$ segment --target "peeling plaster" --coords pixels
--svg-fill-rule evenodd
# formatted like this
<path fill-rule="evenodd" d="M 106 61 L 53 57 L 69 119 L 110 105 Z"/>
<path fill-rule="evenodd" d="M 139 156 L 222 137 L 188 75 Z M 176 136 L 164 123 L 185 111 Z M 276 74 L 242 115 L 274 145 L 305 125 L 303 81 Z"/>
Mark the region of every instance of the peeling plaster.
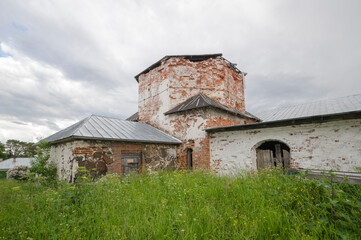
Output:
<path fill-rule="evenodd" d="M 242 130 L 223 132 L 211 133 L 210 142 L 210 149 L 211 167 L 218 172 L 223 173 L 232 173 L 244 170 L 257 170 L 256 166 L 256 147 L 266 140 L 274 140 L 283 142 L 290 147 L 291 161 L 291 168 L 329 170 L 349 172 L 358 172 L 357 167 L 361 167 L 361 123 L 359 119 L 354 120 L 336 121 L 322 123 L 298 125 L 282 127 L 265 128 L 257 130 L 256 135 L 254 130 L 250 131 Z"/>

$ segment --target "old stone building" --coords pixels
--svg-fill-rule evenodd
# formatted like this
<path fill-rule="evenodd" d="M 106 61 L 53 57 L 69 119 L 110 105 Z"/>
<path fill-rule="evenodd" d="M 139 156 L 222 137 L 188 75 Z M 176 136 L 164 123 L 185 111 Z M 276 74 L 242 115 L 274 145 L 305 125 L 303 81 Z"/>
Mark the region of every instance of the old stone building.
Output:
<path fill-rule="evenodd" d="M 149 169 L 156 170 L 159 168 L 176 168 L 177 147 L 181 141 L 144 123 L 128 121 L 107 117 L 93 115 L 75 124 L 52 135 L 45 139 L 52 144 L 50 155 L 52 160 L 57 164 L 58 170 L 58 176 L 62 179 L 73 181 L 76 176 L 78 167 L 84 167 L 89 171 L 97 175 L 102 175 L 108 173 L 126 173 L 132 170 L 139 171 L 143 171 Z"/>
<path fill-rule="evenodd" d="M 235 65 L 223 58 L 221 54 L 199 55 L 166 56 L 136 76 L 139 86 L 139 102 L 137 120 L 151 125 L 183 141 L 179 150 L 178 161 L 183 168 L 210 168 L 209 149 L 209 140 L 204 128 L 242 124 L 258 121 L 258 118 L 245 111 L 244 90 L 244 73 L 237 69 Z"/>
<path fill-rule="evenodd" d="M 98 174 L 113 173 L 124 173 L 131 169 L 154 169 L 171 167 L 178 168 L 210 168 L 209 139 L 204 129 L 209 128 L 257 122 L 258 118 L 245 111 L 244 90 L 244 76 L 246 75 L 219 54 L 212 54 L 208 55 L 196 55 L 166 56 L 139 74 L 135 77 L 139 84 L 139 97 L 138 112 L 126 120 L 117 119 L 98 116 L 92 116 L 77 123 L 45 139 L 52 144 L 51 158 L 57 163 L 60 177 L 72 181 L 75 176 L 76 170 L 80 165 Z M 144 129 L 147 129 L 148 133 L 144 135 Z"/>
<path fill-rule="evenodd" d="M 336 100 L 306 104 L 273 110 L 255 116 L 246 111 L 244 92 L 244 82 L 246 74 L 219 54 L 187 55 L 166 56 L 143 71 L 135 77 L 139 85 L 138 111 L 126 120 L 93 115 L 47 138 L 52 145 L 51 158 L 57 163 L 60 177 L 72 181 L 76 175 L 76 170 L 80 165 L 96 174 L 115 173 L 125 173 L 131 170 L 141 171 L 165 168 L 211 169 L 221 173 L 232 173 L 244 170 L 255 170 L 267 167 L 274 167 L 327 170 L 331 169 L 343 172 L 357 172 L 357 168 L 361 166 L 361 123 L 360 119 L 361 105 L 361 95 Z"/>
<path fill-rule="evenodd" d="M 258 123 L 225 127 L 211 128 L 206 130 L 210 138 L 211 168 L 218 172 L 230 174 L 239 172 L 246 169 L 256 171 L 261 168 L 272 167 L 289 167 L 300 170 L 309 170 L 310 174 L 317 175 L 324 171 L 333 170 L 342 179 L 345 174 L 351 182 L 361 183 L 361 94 L 351 96 L 302 104 L 275 109 L 257 114 L 263 121 Z"/>

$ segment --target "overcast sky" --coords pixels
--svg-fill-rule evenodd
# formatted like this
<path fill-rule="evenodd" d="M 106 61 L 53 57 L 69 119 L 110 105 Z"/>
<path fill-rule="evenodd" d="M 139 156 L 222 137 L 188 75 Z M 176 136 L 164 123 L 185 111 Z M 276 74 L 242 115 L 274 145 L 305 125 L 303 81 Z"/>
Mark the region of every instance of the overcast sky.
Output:
<path fill-rule="evenodd" d="M 8 139 L 19 139 L 25 141 L 34 141 L 40 137 L 45 137 L 93 113 L 102 115 L 125 118 L 137 111 L 137 83 L 134 76 L 165 55 L 223 53 L 224 57 L 237 65 L 239 69 L 248 73 L 246 80 L 246 109 L 254 113 L 274 107 L 361 93 L 361 1 L 357 0 L 314 0 L 292 1 L 287 0 L 241 1 L 182 0 L 170 1 L 131 0 L 115 1 L 44 0 L 32 1 L 0 0 L 0 141 L 4 142 Z"/>

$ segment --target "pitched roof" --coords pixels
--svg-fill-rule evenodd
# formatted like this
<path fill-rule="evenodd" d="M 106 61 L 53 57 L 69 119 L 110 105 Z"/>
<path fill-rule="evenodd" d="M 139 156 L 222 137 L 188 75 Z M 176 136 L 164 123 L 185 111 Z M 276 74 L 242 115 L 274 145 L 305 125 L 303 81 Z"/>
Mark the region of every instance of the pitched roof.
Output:
<path fill-rule="evenodd" d="M 274 109 L 257 114 L 263 121 L 258 123 L 246 124 L 222 127 L 209 128 L 205 131 L 210 132 L 228 131 L 252 129 L 284 126 L 321 122 L 337 120 L 356 119 L 361 119 L 361 94 L 354 95 L 333 99 L 317 101 L 308 103 Z"/>
<path fill-rule="evenodd" d="M 236 115 L 250 119 L 259 120 L 258 118 L 251 114 L 247 112 L 243 112 L 238 110 L 232 109 L 222 104 L 217 101 L 212 99 L 205 95 L 201 93 L 200 93 L 188 99 L 182 103 L 178 105 L 172 109 L 164 113 L 166 115 L 179 112 L 182 112 L 194 109 L 200 108 L 211 107 L 219 109 L 230 113 Z"/>
<path fill-rule="evenodd" d="M 165 133 L 145 123 L 129 121 L 115 118 L 93 115 L 84 119 L 75 124 L 56 133 L 44 139 L 50 143 L 62 140 L 66 140 L 70 138 L 77 139 L 111 140 L 117 141 L 140 142 L 175 144 L 180 144 L 181 141 L 168 134 Z"/>
<path fill-rule="evenodd" d="M 164 57 L 144 70 L 142 72 L 135 76 L 135 79 L 138 81 L 140 75 L 148 73 L 148 72 L 157 67 L 161 65 L 162 63 L 171 58 L 182 58 L 187 59 L 193 61 L 201 61 L 206 60 L 212 58 L 216 58 L 218 57 L 222 59 L 227 62 L 228 66 L 238 73 L 242 73 L 234 64 L 227 60 L 228 59 L 223 58 L 221 53 L 215 53 L 217 54 L 213 54 L 193 55 L 168 55 Z M 245 75 L 248 73 L 244 73 Z"/>
<path fill-rule="evenodd" d="M 31 159 L 29 158 L 16 158 L 14 163 L 14 159 L 12 158 L 5 160 L 1 162 L 0 163 L 0 170 L 6 170 L 11 169 L 16 166 L 20 166 L 19 165 L 31 167 Z"/>
<path fill-rule="evenodd" d="M 261 112 L 256 115 L 265 122 L 268 121 L 273 121 L 287 119 L 292 119 L 306 117 L 332 114 L 348 112 L 357 111 L 361 111 L 361 94 L 357 94 L 359 95 L 354 95 L 332 99 L 318 101 L 301 104 L 297 105 L 282 107 L 271 110 Z"/>
<path fill-rule="evenodd" d="M 138 112 L 135 113 L 126 119 L 126 120 L 131 121 L 139 122 L 138 121 Z"/>

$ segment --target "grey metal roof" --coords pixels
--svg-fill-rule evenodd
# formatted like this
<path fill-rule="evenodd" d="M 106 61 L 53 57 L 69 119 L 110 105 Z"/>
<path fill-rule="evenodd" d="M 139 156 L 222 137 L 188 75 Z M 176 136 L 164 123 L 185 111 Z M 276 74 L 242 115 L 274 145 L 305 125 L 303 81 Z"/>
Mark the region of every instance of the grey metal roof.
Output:
<path fill-rule="evenodd" d="M 181 141 L 168 134 L 165 133 L 145 123 L 129 121 L 115 118 L 93 115 L 82 120 L 77 123 L 54 134 L 44 139 L 50 143 L 69 138 L 85 139 L 108 140 L 138 142 L 163 143 L 170 144 L 178 144 L 182 143 Z"/>
<path fill-rule="evenodd" d="M 219 57 L 226 61 L 229 67 L 231 68 L 238 73 L 242 73 L 235 65 L 226 59 L 222 57 L 222 53 L 215 53 L 217 54 L 213 54 L 193 55 L 168 55 L 164 57 L 144 70 L 142 72 L 135 76 L 135 79 L 138 81 L 140 75 L 148 73 L 148 72 L 157 67 L 161 65 L 162 63 L 171 58 L 182 58 L 187 59 L 193 61 L 201 61 L 206 60 L 210 58 L 214 58 Z M 247 73 L 243 73 L 246 75 L 247 75 Z"/>
<path fill-rule="evenodd" d="M 126 119 L 126 120 L 131 121 L 139 122 L 138 121 L 138 112 L 135 113 Z"/>
<path fill-rule="evenodd" d="M 254 129 L 274 127 L 313 123 L 324 122 L 338 120 L 357 119 L 361 119 L 361 94 L 355 95 L 335 99 L 325 100 L 286 107 L 276 109 L 264 112 L 258 114 L 259 117 L 263 118 L 263 122 L 230 126 L 209 128 L 204 130 L 208 132 L 233 131 L 239 130 Z"/>
<path fill-rule="evenodd" d="M 356 111 L 361 111 L 361 94 L 358 94 L 334 99 L 324 100 L 312 102 L 296 105 L 278 108 L 277 109 L 261 112 L 255 115 L 260 118 L 264 122 L 291 119 L 307 117 L 340 113 Z"/>
<path fill-rule="evenodd" d="M 14 159 L 12 158 L 5 160 L 1 162 L 0 163 L 0 170 L 4 171 L 5 170 L 11 169 L 16 166 L 22 165 L 24 166 L 31 167 L 31 159 L 29 158 L 16 158 L 14 163 Z"/>
<path fill-rule="evenodd" d="M 186 111 L 199 108 L 209 107 L 213 107 L 222 110 L 226 111 L 235 115 L 251 119 L 259 120 L 258 118 L 251 114 L 247 112 L 243 112 L 238 110 L 232 109 L 222 104 L 217 101 L 212 99 L 205 95 L 201 93 L 200 93 L 188 99 L 165 113 L 164 114 L 166 115 L 174 113 Z"/>

